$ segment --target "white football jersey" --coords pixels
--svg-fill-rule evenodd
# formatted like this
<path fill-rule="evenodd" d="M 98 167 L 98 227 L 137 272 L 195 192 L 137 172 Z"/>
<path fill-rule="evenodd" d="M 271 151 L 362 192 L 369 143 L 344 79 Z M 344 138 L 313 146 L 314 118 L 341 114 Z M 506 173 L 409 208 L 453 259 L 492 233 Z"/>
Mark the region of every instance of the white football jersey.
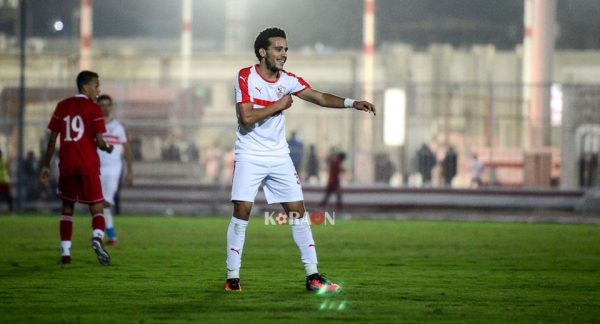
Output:
<path fill-rule="evenodd" d="M 236 103 L 253 103 L 255 109 L 260 109 L 269 106 L 286 94 L 296 94 L 310 87 L 303 79 L 285 71 L 281 71 L 277 80 L 273 81 L 267 81 L 259 74 L 257 65 L 241 69 L 238 73 L 234 83 Z M 290 154 L 286 138 L 284 113 L 280 112 L 252 125 L 242 125 L 238 123 L 237 136 L 235 147 L 236 154 L 264 156 L 280 156 Z"/>
<path fill-rule="evenodd" d="M 123 144 L 128 142 L 126 131 L 124 127 L 120 122 L 114 119 L 106 124 L 106 133 L 103 134 L 103 138 L 105 142 L 114 146 L 113 150 L 110 154 L 98 149 L 98 153 L 100 158 L 101 174 L 120 174 L 122 169 Z"/>

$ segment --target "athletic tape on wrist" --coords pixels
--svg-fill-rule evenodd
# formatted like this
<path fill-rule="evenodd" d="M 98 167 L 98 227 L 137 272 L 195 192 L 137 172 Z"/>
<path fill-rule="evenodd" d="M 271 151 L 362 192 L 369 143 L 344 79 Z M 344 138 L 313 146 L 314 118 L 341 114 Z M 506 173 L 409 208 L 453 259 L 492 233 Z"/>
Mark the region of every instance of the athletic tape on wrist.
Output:
<path fill-rule="evenodd" d="M 345 98 L 344 101 L 344 107 L 347 108 L 353 108 L 353 107 L 355 100 L 349 98 Z"/>

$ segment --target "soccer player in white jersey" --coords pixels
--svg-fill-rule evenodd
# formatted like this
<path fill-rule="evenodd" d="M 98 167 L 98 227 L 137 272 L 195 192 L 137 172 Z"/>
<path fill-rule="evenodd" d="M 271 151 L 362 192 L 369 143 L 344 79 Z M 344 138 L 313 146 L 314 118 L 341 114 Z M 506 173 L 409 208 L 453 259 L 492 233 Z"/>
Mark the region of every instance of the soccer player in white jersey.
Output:
<path fill-rule="evenodd" d="M 132 163 L 132 153 L 128 143 L 128 139 L 125 127 L 118 120 L 114 118 L 113 109 L 113 101 L 111 97 L 107 95 L 100 95 L 97 99 L 98 103 L 102 108 L 106 124 L 106 133 L 103 134 L 103 139 L 108 143 L 115 147 L 111 155 L 99 150 L 98 152 L 101 164 L 101 179 L 103 195 L 105 200 L 104 207 L 104 215 L 106 222 L 106 233 L 108 237 L 107 245 L 113 246 L 117 244 L 117 239 L 114 227 L 114 222 L 111 208 L 118 190 L 123 168 L 123 156 L 125 159 L 126 164 L 125 183 L 126 186 L 131 186 L 133 182 Z"/>
<path fill-rule="evenodd" d="M 290 217 L 293 238 L 300 251 L 301 260 L 304 265 L 306 273 L 306 289 L 313 291 L 324 289 L 335 292 L 341 288 L 318 273 L 316 249 L 309 223 L 304 219 L 305 209 L 300 181 L 290 157 L 286 137 L 284 111 L 292 106 L 292 95 L 323 107 L 336 108 L 351 108 L 375 114 L 375 106 L 368 102 L 354 100 L 315 90 L 303 79 L 282 69 L 287 58 L 288 45 L 285 32 L 278 28 L 272 27 L 260 32 L 254 43 L 255 54 L 259 61 L 256 65 L 244 68 L 239 71 L 234 82 L 238 123 L 232 191 L 233 213 L 227 232 L 227 276 L 225 291 L 241 291 L 240 280 L 240 270 L 246 230 L 254 200 L 261 183 L 268 203 L 280 203 L 288 216 L 300 215 L 299 219 Z"/>

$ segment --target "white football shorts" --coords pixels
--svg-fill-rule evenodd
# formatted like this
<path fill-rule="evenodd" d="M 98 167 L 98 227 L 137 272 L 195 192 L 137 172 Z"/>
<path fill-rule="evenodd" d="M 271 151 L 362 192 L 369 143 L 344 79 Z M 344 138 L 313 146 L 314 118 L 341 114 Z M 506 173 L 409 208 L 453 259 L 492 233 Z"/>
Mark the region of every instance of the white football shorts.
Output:
<path fill-rule="evenodd" d="M 114 198 L 117 192 L 119 185 L 120 178 L 120 174 L 109 173 L 107 174 L 101 173 L 101 180 L 102 190 L 105 201 L 111 205 L 114 205 Z"/>
<path fill-rule="evenodd" d="M 300 181 L 290 157 L 287 155 L 281 157 L 237 156 L 235 161 L 233 175 L 231 201 L 239 201 L 254 202 L 256 196 L 260 185 L 262 185 L 268 204 L 287 202 L 303 201 L 303 195 Z"/>

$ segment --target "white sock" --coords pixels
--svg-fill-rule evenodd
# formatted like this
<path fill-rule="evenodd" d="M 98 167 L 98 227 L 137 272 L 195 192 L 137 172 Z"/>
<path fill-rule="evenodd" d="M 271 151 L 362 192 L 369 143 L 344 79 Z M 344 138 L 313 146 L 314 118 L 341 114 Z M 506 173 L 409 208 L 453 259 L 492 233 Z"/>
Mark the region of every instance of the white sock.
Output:
<path fill-rule="evenodd" d="M 105 234 L 108 235 L 109 240 L 114 240 L 116 241 L 117 239 L 114 228 L 114 222 L 111 208 L 109 206 L 108 208 L 104 208 L 103 213 L 105 220 L 105 225 L 106 227 Z"/>
<path fill-rule="evenodd" d="M 106 228 L 112 228 L 114 227 L 112 211 L 111 212 L 111 208 L 104 208 L 103 213 L 105 220 L 105 224 Z"/>
<path fill-rule="evenodd" d="M 96 238 L 103 239 L 104 233 L 105 232 L 99 229 L 94 229 L 92 235 L 93 238 Z"/>
<path fill-rule="evenodd" d="M 71 255 L 70 250 L 71 250 L 71 246 L 72 242 L 70 241 L 61 241 L 62 255 L 65 256 L 69 256 Z"/>
<path fill-rule="evenodd" d="M 308 276 L 317 273 L 318 273 L 317 264 L 304 264 L 307 277 Z"/>
<path fill-rule="evenodd" d="M 317 258 L 316 249 L 313 238 L 311 229 L 309 223 L 303 218 L 298 219 L 294 219 L 291 221 L 292 235 L 294 240 L 300 251 L 301 260 L 305 267 L 308 276 L 317 272 Z"/>
<path fill-rule="evenodd" d="M 239 278 L 239 270 L 241 266 L 241 260 L 245 238 L 245 234 L 248 223 L 248 221 L 243 220 L 232 217 L 227 232 L 227 258 L 226 262 L 227 272 L 227 278 Z"/>

